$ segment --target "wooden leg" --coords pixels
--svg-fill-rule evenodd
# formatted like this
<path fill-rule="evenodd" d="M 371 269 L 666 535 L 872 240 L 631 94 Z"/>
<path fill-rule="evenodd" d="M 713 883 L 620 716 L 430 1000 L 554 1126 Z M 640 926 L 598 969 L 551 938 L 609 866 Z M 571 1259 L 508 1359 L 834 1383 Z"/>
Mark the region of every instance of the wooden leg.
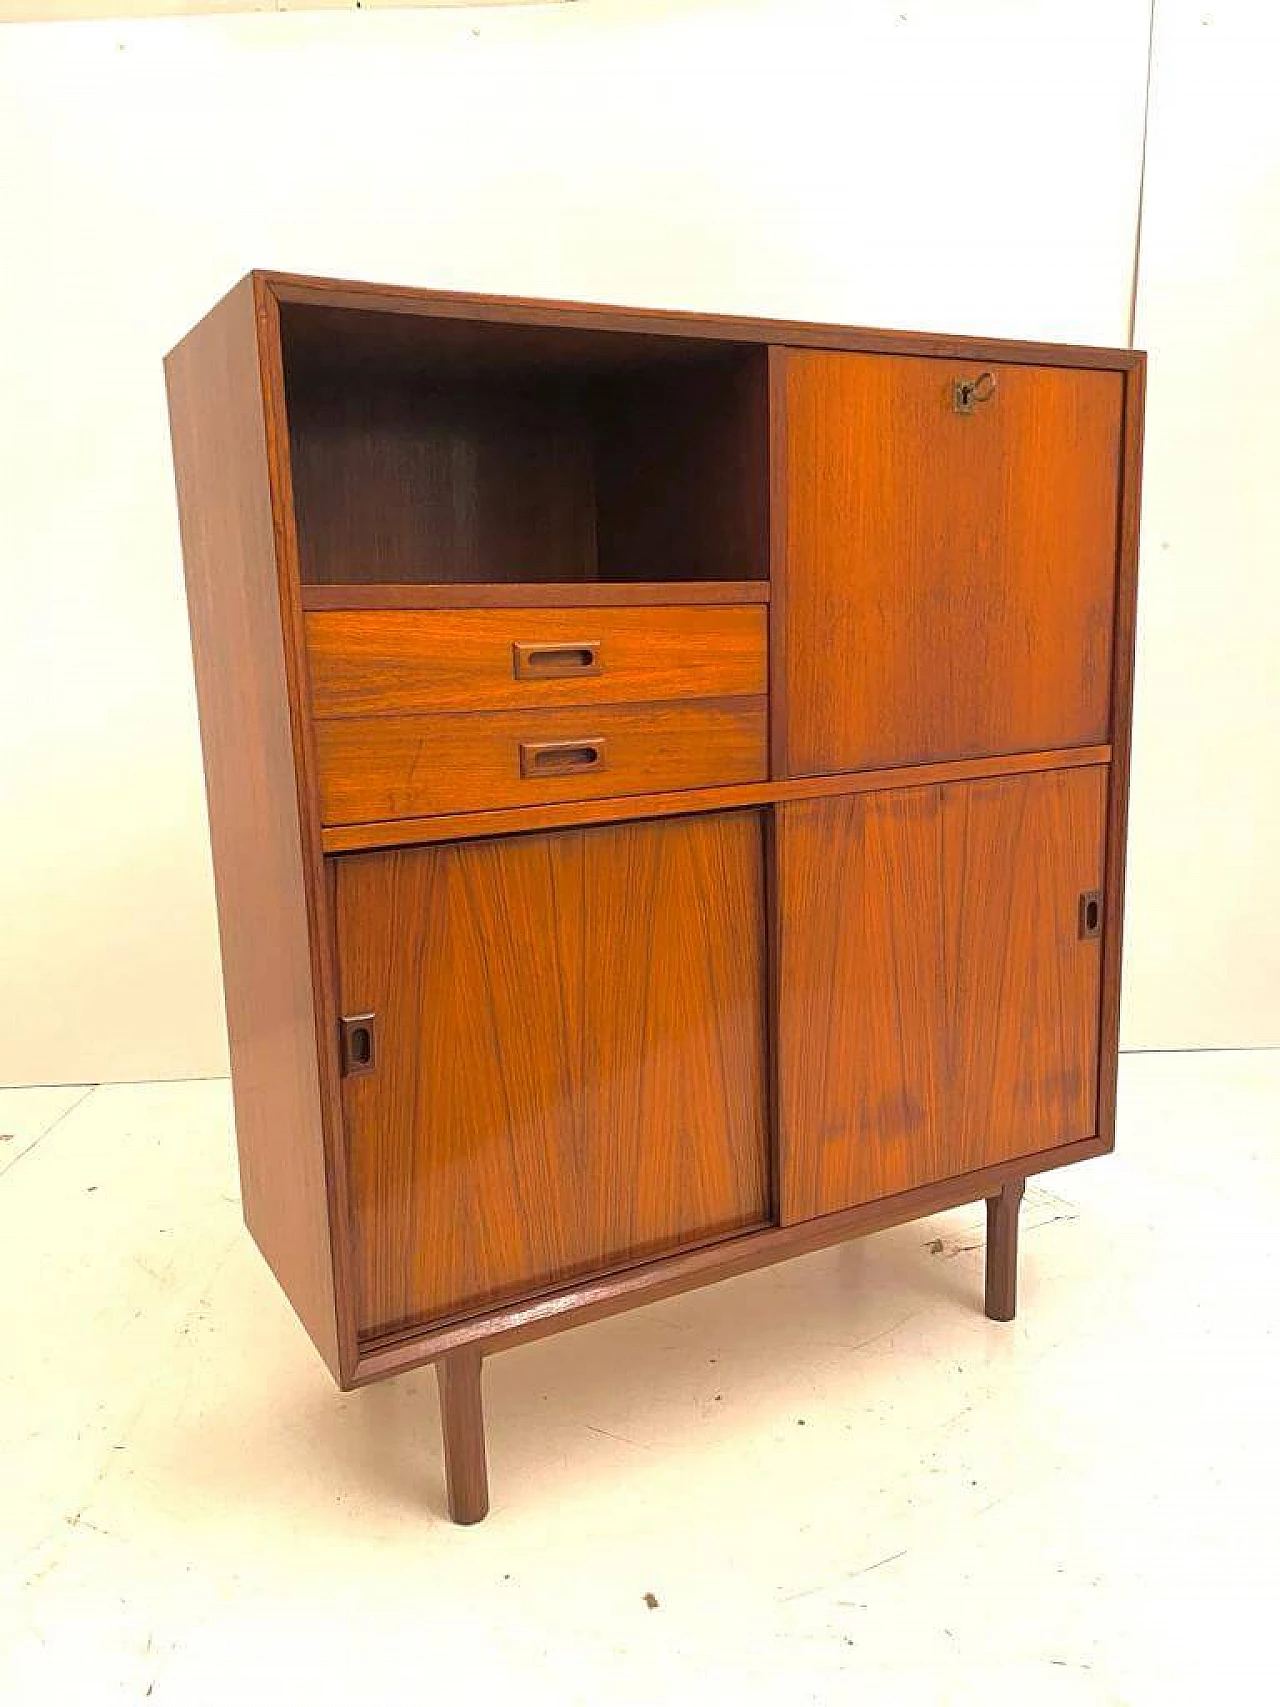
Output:
<path fill-rule="evenodd" d="M 447 1499 L 450 1517 L 457 1524 L 473 1524 L 484 1518 L 489 1507 L 481 1386 L 481 1354 L 471 1348 L 449 1352 L 437 1360 L 436 1369 L 440 1403 Z"/>
<path fill-rule="evenodd" d="M 998 1196 L 986 1199 L 987 1223 L 985 1297 L 985 1313 L 991 1320 L 1012 1321 L 1016 1313 L 1018 1236 L 1019 1210 L 1026 1180 L 1018 1179 L 1005 1184 Z"/>

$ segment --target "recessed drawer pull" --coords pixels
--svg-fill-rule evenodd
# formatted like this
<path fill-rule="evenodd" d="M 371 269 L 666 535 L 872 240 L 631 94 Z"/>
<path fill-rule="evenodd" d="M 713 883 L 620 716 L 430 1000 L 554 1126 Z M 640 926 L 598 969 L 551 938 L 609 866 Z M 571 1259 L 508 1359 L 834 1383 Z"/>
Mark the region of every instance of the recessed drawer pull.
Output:
<path fill-rule="evenodd" d="M 359 1015 L 342 1017 L 340 1024 L 341 1068 L 343 1076 L 352 1077 L 372 1072 L 377 1065 L 376 1014 L 364 1013 Z"/>
<path fill-rule="evenodd" d="M 555 644 L 513 643 L 513 672 L 516 679 L 552 679 L 594 676 L 602 673 L 600 641 L 578 641 Z"/>
<path fill-rule="evenodd" d="M 590 738 L 585 740 L 552 742 L 519 743 L 520 770 L 522 777 L 533 778 L 601 770 L 606 764 L 606 742 L 600 738 Z"/>
<path fill-rule="evenodd" d="M 1081 939 L 1091 939 L 1101 935 L 1102 923 L 1102 893 L 1099 889 L 1080 894 L 1078 902 L 1078 934 Z"/>

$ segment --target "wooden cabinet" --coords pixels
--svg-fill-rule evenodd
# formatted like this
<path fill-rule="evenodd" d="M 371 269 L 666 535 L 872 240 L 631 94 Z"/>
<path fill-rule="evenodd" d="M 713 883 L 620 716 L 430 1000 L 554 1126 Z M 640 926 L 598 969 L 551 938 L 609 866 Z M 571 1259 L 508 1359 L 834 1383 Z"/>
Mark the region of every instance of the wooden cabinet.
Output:
<path fill-rule="evenodd" d="M 243 1196 L 248 1225 L 337 1381 L 348 1388 L 431 1361 L 439 1374 L 450 1512 L 470 1522 L 487 1508 L 480 1384 L 483 1359 L 503 1347 L 946 1207 L 988 1201 L 987 1315 L 1013 1315 L 1018 1201 L 1028 1174 L 1107 1151 L 1113 1142 L 1143 362 L 1135 353 L 500 300 L 254 273 L 170 354 L 167 370 L 218 900 Z"/>

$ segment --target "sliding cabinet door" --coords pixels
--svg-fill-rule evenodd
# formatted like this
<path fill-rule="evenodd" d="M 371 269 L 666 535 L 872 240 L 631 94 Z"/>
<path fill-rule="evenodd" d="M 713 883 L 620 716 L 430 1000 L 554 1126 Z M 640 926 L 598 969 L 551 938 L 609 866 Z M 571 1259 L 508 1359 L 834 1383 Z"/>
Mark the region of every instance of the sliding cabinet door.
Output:
<path fill-rule="evenodd" d="M 1106 771 L 1101 766 L 949 785 L 849 795 L 782 806 L 778 820 L 780 1181 L 782 1220 L 793 1223 L 1093 1135 L 1096 1119 L 1100 982 L 1100 918 Z"/>
<path fill-rule="evenodd" d="M 353 1035 L 343 1090 L 362 1333 L 374 1334 L 459 1314 L 763 1223 L 771 1212 L 765 1105 L 766 1060 L 763 826 L 759 813 L 737 812 L 343 857 L 336 863 L 342 1007 Z"/>

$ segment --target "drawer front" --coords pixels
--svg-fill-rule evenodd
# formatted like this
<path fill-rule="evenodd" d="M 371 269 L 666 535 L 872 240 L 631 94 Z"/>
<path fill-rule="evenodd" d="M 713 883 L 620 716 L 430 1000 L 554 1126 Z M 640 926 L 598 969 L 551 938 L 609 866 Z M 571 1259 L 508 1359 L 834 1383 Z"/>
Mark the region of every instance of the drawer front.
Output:
<path fill-rule="evenodd" d="M 337 718 L 315 724 L 322 816 L 325 825 L 370 822 L 456 811 L 500 808 L 759 781 L 767 776 L 767 700 L 756 696 L 725 700 L 539 710 Z"/>
<path fill-rule="evenodd" d="M 761 605 L 459 610 L 341 610 L 308 612 L 306 626 L 315 717 L 678 700 L 764 694 L 767 668 L 766 613 Z"/>

